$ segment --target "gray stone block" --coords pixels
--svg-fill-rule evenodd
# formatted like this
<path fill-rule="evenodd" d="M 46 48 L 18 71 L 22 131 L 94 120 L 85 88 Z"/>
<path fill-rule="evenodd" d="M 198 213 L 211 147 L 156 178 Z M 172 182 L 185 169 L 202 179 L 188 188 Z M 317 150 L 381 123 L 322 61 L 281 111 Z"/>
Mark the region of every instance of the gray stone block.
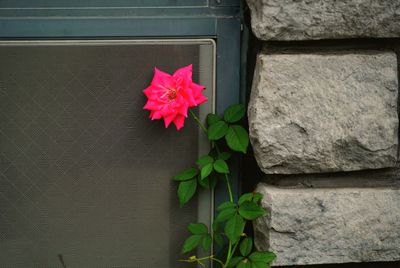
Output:
<path fill-rule="evenodd" d="M 251 11 L 251 21 L 253 32 L 259 39 L 266 40 L 302 40 L 325 39 L 335 39 L 369 37 L 400 37 L 400 0 L 348 0 L 332 1 L 310 0 L 300 0 L 296 1 L 290 0 L 246 0 Z"/>
<path fill-rule="evenodd" d="M 389 52 L 371 52 L 367 53 L 295 54 L 260 54 L 257 60 L 248 112 L 249 119 L 250 137 L 256 159 L 261 169 L 267 174 L 285 174 L 314 173 L 384 168 L 394 166 L 397 160 L 398 132 L 397 98 L 398 90 L 396 54 Z"/>
<path fill-rule="evenodd" d="M 262 205 L 269 211 L 269 215 L 258 219 L 254 222 L 255 238 L 255 245 L 260 250 L 272 250 L 278 255 L 274 265 L 298 265 L 313 264 L 359 262 L 393 261 L 400 260 L 400 190 L 387 188 L 364 188 L 300 189 L 286 189 L 278 188 L 264 184 L 259 184 L 257 190 L 263 194 Z"/>

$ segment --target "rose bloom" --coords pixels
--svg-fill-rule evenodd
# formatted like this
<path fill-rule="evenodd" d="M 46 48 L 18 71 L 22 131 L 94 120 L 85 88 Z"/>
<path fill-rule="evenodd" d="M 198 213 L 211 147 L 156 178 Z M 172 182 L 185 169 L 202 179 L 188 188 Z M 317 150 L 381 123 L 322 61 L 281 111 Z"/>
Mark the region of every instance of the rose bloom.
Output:
<path fill-rule="evenodd" d="M 184 121 L 187 116 L 188 110 L 190 107 L 194 107 L 207 101 L 206 97 L 202 95 L 202 91 L 206 88 L 203 86 L 192 82 L 192 65 L 187 66 L 179 69 L 172 75 L 166 73 L 155 68 L 155 73 L 150 86 L 143 91 L 148 100 L 144 107 L 145 110 L 150 110 L 150 117 L 152 120 L 164 118 L 164 121 L 166 129 L 172 121 L 178 130 L 184 126 Z"/>

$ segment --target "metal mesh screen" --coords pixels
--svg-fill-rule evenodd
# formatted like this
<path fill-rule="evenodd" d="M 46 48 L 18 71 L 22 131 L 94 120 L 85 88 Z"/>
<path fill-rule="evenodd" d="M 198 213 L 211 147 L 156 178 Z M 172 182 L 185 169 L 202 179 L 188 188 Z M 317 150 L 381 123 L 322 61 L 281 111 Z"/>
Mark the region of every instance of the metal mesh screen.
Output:
<path fill-rule="evenodd" d="M 151 82 L 154 66 L 171 73 L 178 68 L 194 63 L 194 80 L 199 82 L 199 44 L 127 44 L 103 45 L 94 43 L 82 45 L 71 44 L 43 45 L 15 45 L 0 46 L 0 267 L 62 267 L 61 258 L 67 267 L 185 267 L 177 261 L 188 223 L 198 221 L 198 203 L 196 199 L 183 209 L 179 209 L 176 194 L 176 184 L 171 181 L 171 177 L 181 170 L 191 166 L 198 154 L 199 132 L 189 119 L 181 131 L 177 132 L 173 126 L 166 130 L 161 122 L 153 122 L 148 119 L 148 112 L 142 109 L 146 100 L 141 91 Z"/>

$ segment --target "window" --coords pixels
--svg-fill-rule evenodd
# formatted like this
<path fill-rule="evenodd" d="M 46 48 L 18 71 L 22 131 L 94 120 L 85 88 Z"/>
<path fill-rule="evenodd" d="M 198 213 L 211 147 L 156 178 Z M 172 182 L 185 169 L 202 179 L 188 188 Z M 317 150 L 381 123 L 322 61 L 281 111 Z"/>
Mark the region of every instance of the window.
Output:
<path fill-rule="evenodd" d="M 154 66 L 171 73 L 182 66 L 193 64 L 195 81 L 206 86 L 209 101 L 197 111 L 202 118 L 214 109 L 215 45 L 212 40 L 160 40 L 145 40 L 3 41 L 0 45 L 0 264 L 12 267 L 61 267 L 61 261 L 68 267 L 180 267 L 177 261 L 188 223 L 198 221 L 209 222 L 212 211 L 212 197 L 205 193 L 179 210 L 176 194 L 176 184 L 170 180 L 176 173 L 192 165 L 200 153 L 197 144 L 206 143 L 193 122 L 186 120 L 186 127 L 177 132 L 172 125 L 166 130 L 162 121 L 152 123 L 148 118 L 148 112 L 141 109 L 146 101 L 142 91 L 151 80 Z"/>

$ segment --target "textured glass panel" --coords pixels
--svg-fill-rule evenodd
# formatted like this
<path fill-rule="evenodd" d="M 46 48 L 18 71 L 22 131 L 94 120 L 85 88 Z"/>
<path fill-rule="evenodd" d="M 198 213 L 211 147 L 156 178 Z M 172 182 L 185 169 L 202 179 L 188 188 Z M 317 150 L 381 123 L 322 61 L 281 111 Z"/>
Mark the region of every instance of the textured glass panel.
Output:
<path fill-rule="evenodd" d="M 161 121 L 149 121 L 148 112 L 141 109 L 146 101 L 142 91 L 151 81 L 154 66 L 171 73 L 180 67 L 193 63 L 195 82 L 205 75 L 200 72 L 212 72 L 212 65 L 199 72 L 201 46 L 193 44 L 151 44 L 130 43 L 116 44 L 88 43 L 80 44 L 64 43 L 32 45 L 20 45 L 16 42 L 0 46 L 0 267 L 62 267 L 61 258 L 67 267 L 185 267 L 177 261 L 188 223 L 197 221 L 199 201 L 197 197 L 183 209 L 179 209 L 176 194 L 176 184 L 171 181 L 171 177 L 184 168 L 190 167 L 198 155 L 199 133 L 192 121 L 187 120 L 184 128 L 178 132 L 173 127 L 165 129 Z"/>

